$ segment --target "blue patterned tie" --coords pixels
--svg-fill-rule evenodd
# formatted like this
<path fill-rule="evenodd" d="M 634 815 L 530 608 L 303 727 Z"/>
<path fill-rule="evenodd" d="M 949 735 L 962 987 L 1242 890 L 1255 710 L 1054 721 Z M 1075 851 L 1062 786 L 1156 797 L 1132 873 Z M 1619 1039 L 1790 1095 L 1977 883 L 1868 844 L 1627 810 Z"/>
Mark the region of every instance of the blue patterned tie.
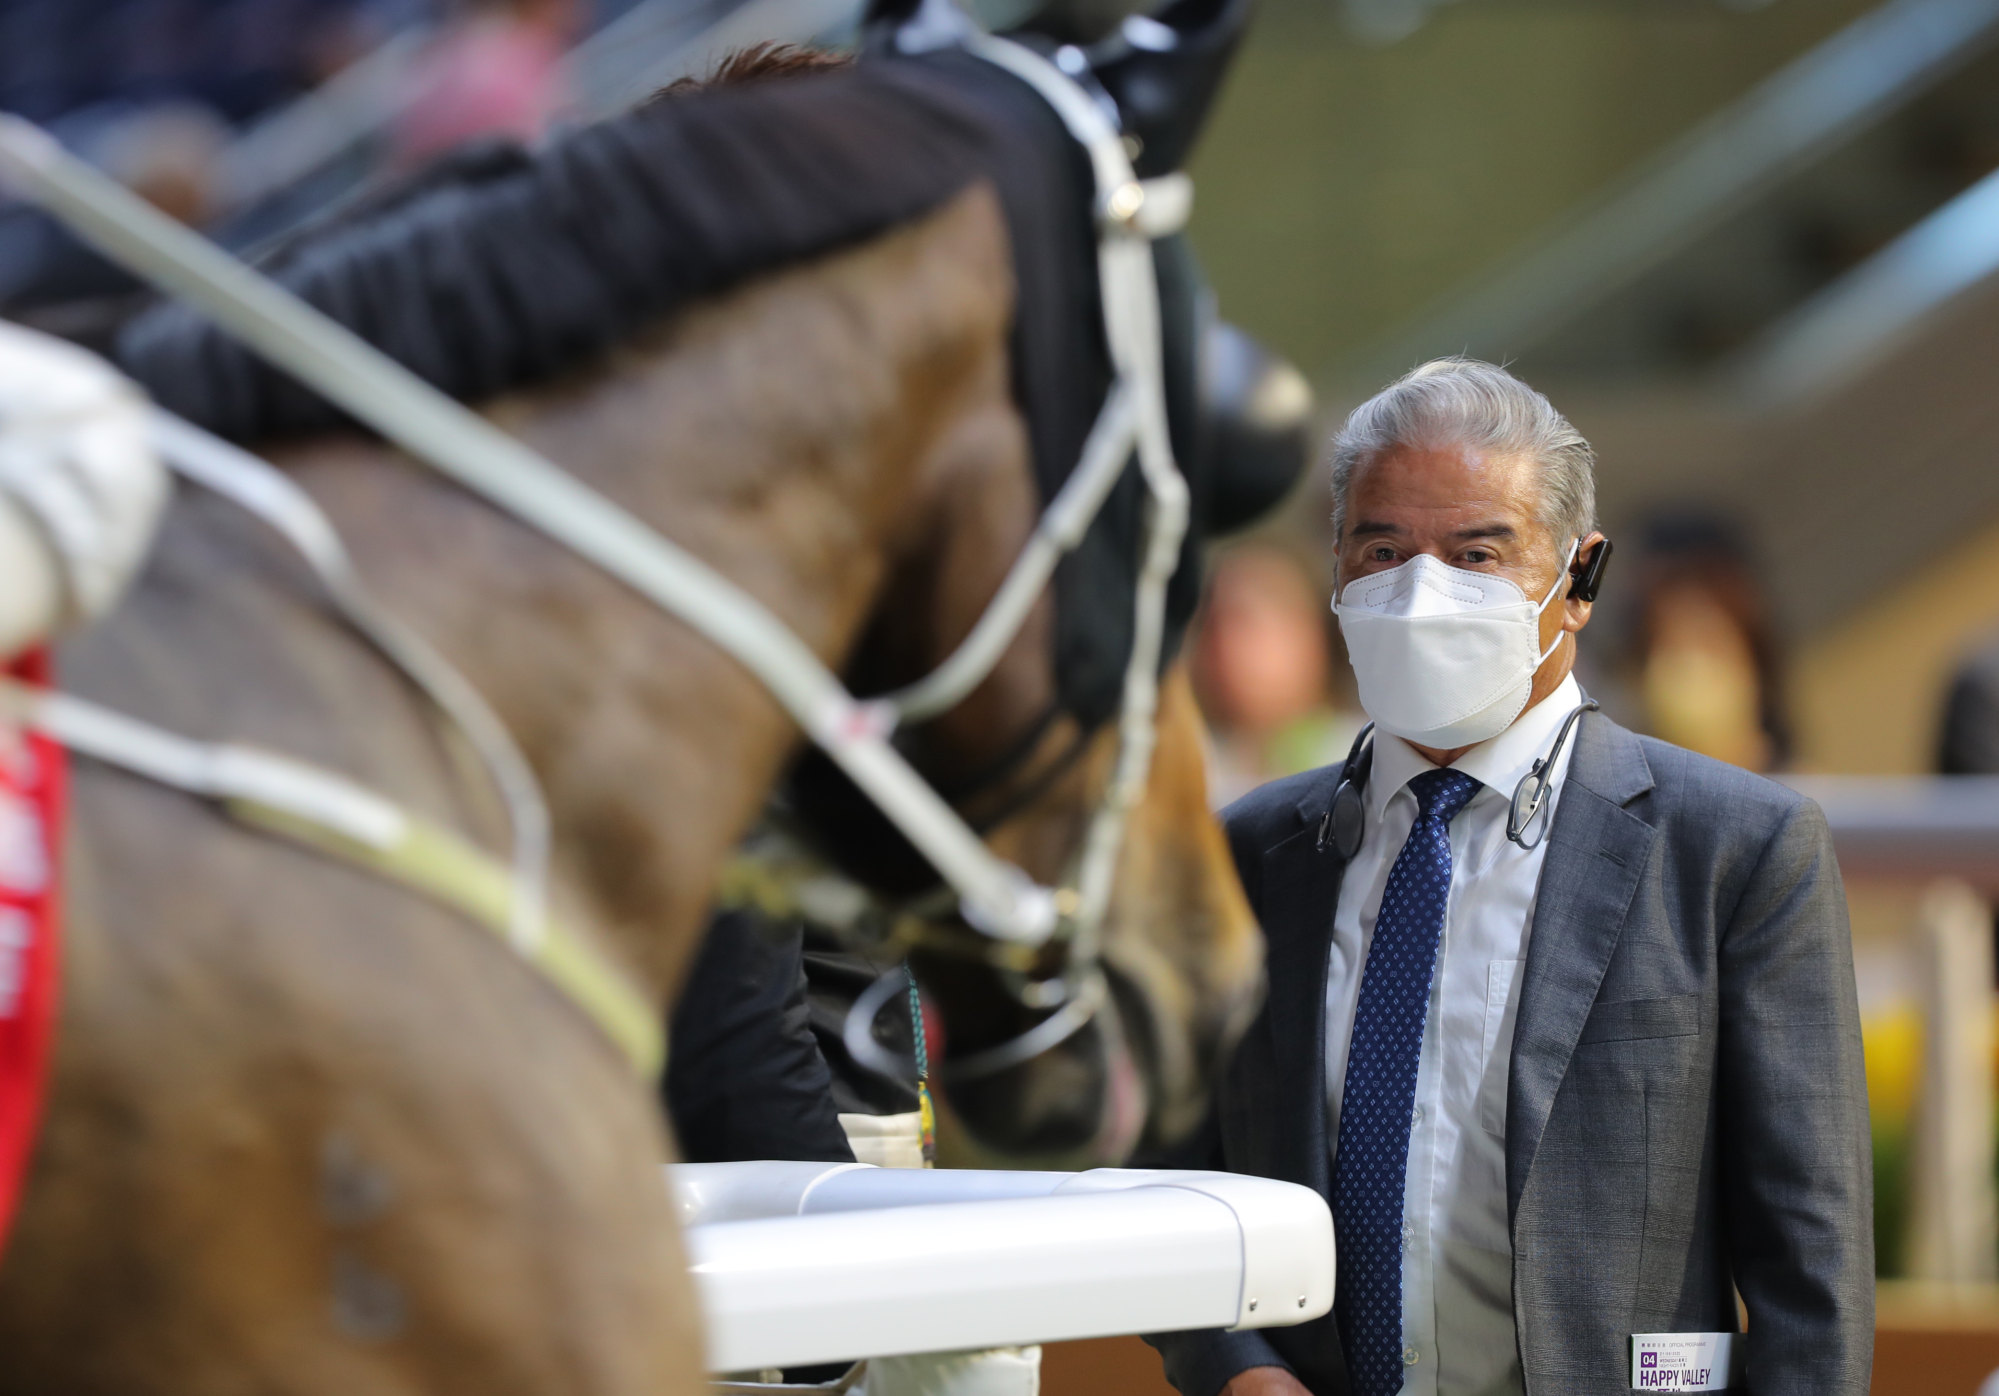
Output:
<path fill-rule="evenodd" d="M 1406 1172 L 1419 1055 L 1452 874 L 1449 823 L 1481 786 L 1473 777 L 1445 767 L 1420 773 L 1408 783 L 1418 803 L 1417 817 L 1387 879 L 1365 963 L 1347 1061 L 1334 1168 L 1332 1207 L 1337 1239 L 1336 1315 L 1356 1396 L 1396 1396 L 1403 1386 L 1402 1300 L 1402 1235 Z"/>

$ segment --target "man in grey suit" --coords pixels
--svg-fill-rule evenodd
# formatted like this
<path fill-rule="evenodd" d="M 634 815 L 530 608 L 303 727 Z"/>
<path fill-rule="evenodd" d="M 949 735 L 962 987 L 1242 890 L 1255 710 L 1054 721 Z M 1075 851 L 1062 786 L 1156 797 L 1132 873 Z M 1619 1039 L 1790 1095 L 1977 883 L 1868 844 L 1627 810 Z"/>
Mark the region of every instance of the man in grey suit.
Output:
<path fill-rule="evenodd" d="M 1813 804 L 1778 784 L 1617 727 L 1583 698 L 1570 672 L 1609 548 L 1595 525 L 1591 448 L 1544 398 L 1498 367 L 1454 358 L 1422 366 L 1353 412 L 1334 445 L 1337 608 L 1372 731 L 1347 762 L 1261 787 L 1224 813 L 1238 868 L 1268 937 L 1269 1001 L 1230 1065 L 1208 1131 L 1171 1162 L 1279 1177 L 1319 1189 L 1333 1206 L 1339 1257 L 1334 1312 L 1293 1328 L 1163 1335 L 1152 1339 L 1184 1396 L 1602 1396 L 1622 1390 L 1747 1390 L 1759 1396 L 1861 1396 L 1869 1387 L 1873 1325 L 1872 1164 L 1846 906 L 1825 820 Z"/>

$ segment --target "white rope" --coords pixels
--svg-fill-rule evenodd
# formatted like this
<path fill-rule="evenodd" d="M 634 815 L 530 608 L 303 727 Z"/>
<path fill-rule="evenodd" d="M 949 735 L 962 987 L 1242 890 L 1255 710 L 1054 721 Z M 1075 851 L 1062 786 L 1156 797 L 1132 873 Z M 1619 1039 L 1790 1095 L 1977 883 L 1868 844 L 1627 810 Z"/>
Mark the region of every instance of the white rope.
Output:
<path fill-rule="evenodd" d="M 375 602 L 363 586 L 333 525 L 306 492 L 267 462 L 163 410 L 153 408 L 152 426 L 156 447 L 178 474 L 234 502 L 285 538 L 305 560 L 340 614 L 419 688 L 463 732 L 489 773 L 508 811 L 516 892 L 510 907 L 510 937 L 515 949 L 531 958 L 540 952 L 545 936 L 550 821 L 537 778 L 505 726 L 481 694 L 433 646 Z"/>
<path fill-rule="evenodd" d="M 990 674 L 1043 592 L 1062 556 L 1076 548 L 1127 464 L 1136 434 L 1134 399 L 1129 387 L 1115 383 L 1087 440 L 1078 467 L 1042 515 L 1035 530 L 994 597 L 959 647 L 928 676 L 883 698 L 904 721 L 919 721 L 955 707 Z"/>
<path fill-rule="evenodd" d="M 241 745 L 197 742 L 70 695 L 38 689 L 10 679 L 0 679 L 0 711 L 73 751 L 178 790 L 214 800 L 238 800 L 293 815 L 306 823 L 330 830 L 363 847 L 385 852 L 405 838 L 409 822 L 397 806 L 352 782 L 287 758 Z"/>

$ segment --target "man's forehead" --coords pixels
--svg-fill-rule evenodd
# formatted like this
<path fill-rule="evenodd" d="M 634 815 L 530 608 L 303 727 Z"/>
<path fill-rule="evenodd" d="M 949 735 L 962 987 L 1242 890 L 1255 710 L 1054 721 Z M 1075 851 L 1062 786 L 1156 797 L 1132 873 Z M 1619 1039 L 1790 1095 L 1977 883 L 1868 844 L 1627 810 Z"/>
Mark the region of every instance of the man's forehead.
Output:
<path fill-rule="evenodd" d="M 1349 488 L 1348 515 L 1350 532 L 1362 532 L 1366 523 L 1466 536 L 1526 536 L 1538 519 L 1539 483 L 1532 462 L 1522 457 L 1493 455 L 1470 446 L 1394 447 L 1357 469 Z"/>
<path fill-rule="evenodd" d="M 1514 490 L 1532 485 L 1536 472 L 1531 457 L 1517 453 L 1493 451 L 1468 443 L 1393 444 L 1359 465 L 1354 476 L 1356 488 L 1364 481 L 1377 486 L 1448 485 L 1475 482 L 1487 487 Z"/>

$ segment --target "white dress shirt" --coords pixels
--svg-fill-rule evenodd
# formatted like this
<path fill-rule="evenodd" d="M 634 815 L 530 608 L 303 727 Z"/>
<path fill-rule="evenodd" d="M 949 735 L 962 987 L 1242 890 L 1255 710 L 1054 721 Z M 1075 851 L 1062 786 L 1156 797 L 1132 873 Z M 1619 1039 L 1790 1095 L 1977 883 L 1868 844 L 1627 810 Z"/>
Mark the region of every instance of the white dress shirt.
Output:
<path fill-rule="evenodd" d="M 1520 1396 L 1523 1390 L 1513 1311 L 1504 1141 L 1507 1081 L 1520 980 L 1546 842 L 1529 851 L 1506 839 L 1512 793 L 1583 698 L 1573 675 L 1499 735 L 1468 750 L 1452 764 L 1483 786 L 1450 825 L 1452 873 L 1443 932 L 1421 1044 L 1405 1186 L 1403 1282 L 1404 1396 Z M 1378 731 L 1365 796 L 1366 824 L 1362 846 L 1345 871 L 1334 921 L 1327 1008 L 1328 1150 L 1336 1153 L 1339 1114 L 1363 968 L 1387 877 L 1415 819 L 1416 802 L 1406 783 L 1432 764 L 1399 738 Z M 1543 832 L 1550 827 L 1573 745 L 1573 732 L 1555 765 Z"/>

